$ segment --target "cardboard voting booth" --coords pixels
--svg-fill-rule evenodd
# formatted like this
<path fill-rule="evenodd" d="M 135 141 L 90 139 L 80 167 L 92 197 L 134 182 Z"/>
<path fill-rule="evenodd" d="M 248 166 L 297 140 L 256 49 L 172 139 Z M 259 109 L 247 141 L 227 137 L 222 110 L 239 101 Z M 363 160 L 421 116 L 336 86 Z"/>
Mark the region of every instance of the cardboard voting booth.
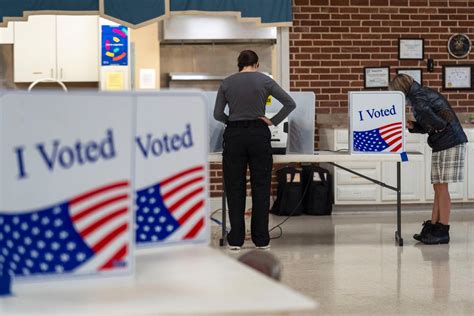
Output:
<path fill-rule="evenodd" d="M 349 92 L 349 109 L 350 123 L 349 136 L 350 142 L 349 146 L 351 154 L 363 153 L 366 154 L 401 154 L 405 152 L 405 96 L 400 92 L 391 91 L 385 92 L 370 92 L 362 91 L 360 92 Z"/>
<path fill-rule="evenodd" d="M 207 164 L 208 144 L 207 101 L 202 93 L 195 92 L 165 92 L 137 95 L 137 133 L 135 139 L 136 169 L 135 173 L 136 187 L 136 241 L 138 246 L 156 246 L 172 243 L 194 242 L 209 243 L 210 235 L 208 212 L 208 168 Z"/>
<path fill-rule="evenodd" d="M 79 276 L 131 274 L 133 265 L 133 179 L 132 175 L 134 122 L 130 118 L 135 116 L 135 109 L 128 99 L 114 95 L 47 93 L 7 93 L 0 96 L 0 270 L 2 276 L 9 275 L 16 281 L 22 281 Z"/>
<path fill-rule="evenodd" d="M 131 275 L 134 269 L 134 245 L 156 247 L 172 243 L 209 243 L 210 233 L 208 214 L 208 169 L 207 164 L 208 144 L 207 101 L 201 92 L 177 92 L 104 94 L 100 93 L 7 93 L 0 96 L 0 296 L 9 293 L 10 276 L 16 281 L 60 279 L 80 276 L 95 277 L 106 275 Z"/>

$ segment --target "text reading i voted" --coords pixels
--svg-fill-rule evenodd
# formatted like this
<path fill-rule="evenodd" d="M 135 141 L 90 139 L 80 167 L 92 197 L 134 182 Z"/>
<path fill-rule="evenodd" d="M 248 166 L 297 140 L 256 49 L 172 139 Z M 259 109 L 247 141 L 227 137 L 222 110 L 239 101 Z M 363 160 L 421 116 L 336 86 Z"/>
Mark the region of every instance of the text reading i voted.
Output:
<path fill-rule="evenodd" d="M 360 119 L 360 121 L 364 121 L 366 119 L 371 119 L 384 117 L 393 116 L 397 114 L 395 107 L 395 105 L 393 105 L 389 107 L 384 109 L 368 109 L 364 111 L 358 111 Z"/>

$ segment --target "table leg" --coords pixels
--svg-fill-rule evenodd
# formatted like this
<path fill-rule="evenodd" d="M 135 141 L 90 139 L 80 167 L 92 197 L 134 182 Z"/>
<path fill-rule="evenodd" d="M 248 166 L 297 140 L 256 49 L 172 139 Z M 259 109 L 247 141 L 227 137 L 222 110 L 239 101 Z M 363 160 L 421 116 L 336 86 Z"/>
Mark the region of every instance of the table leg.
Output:
<path fill-rule="evenodd" d="M 222 193 L 222 225 L 221 223 L 222 232 L 221 236 L 220 243 L 219 243 L 221 247 L 226 245 L 226 217 L 227 213 L 226 196 L 226 191 L 225 186 L 224 179 L 222 179 L 222 188 L 223 186 Z"/>
<path fill-rule="evenodd" d="M 399 246 L 403 246 L 403 239 L 401 235 L 401 163 L 397 161 L 397 230 L 395 234 L 395 239 Z"/>

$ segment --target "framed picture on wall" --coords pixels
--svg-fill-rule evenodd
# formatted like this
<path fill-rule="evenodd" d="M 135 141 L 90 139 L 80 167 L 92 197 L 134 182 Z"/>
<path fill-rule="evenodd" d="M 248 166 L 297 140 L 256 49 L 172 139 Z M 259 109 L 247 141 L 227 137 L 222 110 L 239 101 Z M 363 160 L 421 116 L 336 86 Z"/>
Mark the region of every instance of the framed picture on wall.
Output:
<path fill-rule="evenodd" d="M 398 49 L 399 60 L 424 60 L 424 39 L 412 38 L 399 38 L 398 42 L 398 46 L 399 50 Z"/>
<path fill-rule="evenodd" d="M 474 81 L 473 76 L 474 65 L 443 65 L 443 89 L 454 89 L 458 90 L 463 89 L 473 89 L 474 85 Z"/>
<path fill-rule="evenodd" d="M 406 74 L 410 76 L 417 82 L 421 85 L 422 85 L 422 69 L 420 68 L 401 68 L 397 69 L 397 74 Z"/>
<path fill-rule="evenodd" d="M 390 79 L 390 67 L 386 66 L 381 67 L 364 67 L 364 88 L 368 89 L 373 88 L 388 88 L 389 83 Z"/>

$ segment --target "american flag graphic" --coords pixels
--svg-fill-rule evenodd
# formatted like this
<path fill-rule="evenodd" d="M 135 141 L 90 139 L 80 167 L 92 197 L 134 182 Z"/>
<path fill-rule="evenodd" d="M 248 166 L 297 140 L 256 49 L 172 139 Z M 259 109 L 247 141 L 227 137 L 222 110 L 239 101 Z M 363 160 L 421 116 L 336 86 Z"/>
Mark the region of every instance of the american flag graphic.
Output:
<path fill-rule="evenodd" d="M 0 269 L 12 275 L 23 276 L 39 274 L 51 274 L 71 272 L 78 273 L 89 273 L 127 266 L 128 247 L 130 238 L 129 230 L 131 194 L 129 181 L 120 181 L 96 188 L 62 203 L 43 209 L 14 214 L 0 214 L 0 261 Z"/>
<path fill-rule="evenodd" d="M 398 122 L 396 123 L 388 124 L 372 130 L 364 131 L 354 131 L 353 134 L 354 149 L 357 151 L 366 152 L 397 152 L 401 149 L 402 145 L 402 122 Z"/>
<path fill-rule="evenodd" d="M 137 244 L 144 244 L 152 242 L 165 241 L 175 241 L 193 239 L 197 237 L 204 229 L 205 219 L 205 170 L 204 166 L 197 166 L 185 170 L 169 177 L 156 184 L 138 191 L 136 197 L 136 240 Z"/>

